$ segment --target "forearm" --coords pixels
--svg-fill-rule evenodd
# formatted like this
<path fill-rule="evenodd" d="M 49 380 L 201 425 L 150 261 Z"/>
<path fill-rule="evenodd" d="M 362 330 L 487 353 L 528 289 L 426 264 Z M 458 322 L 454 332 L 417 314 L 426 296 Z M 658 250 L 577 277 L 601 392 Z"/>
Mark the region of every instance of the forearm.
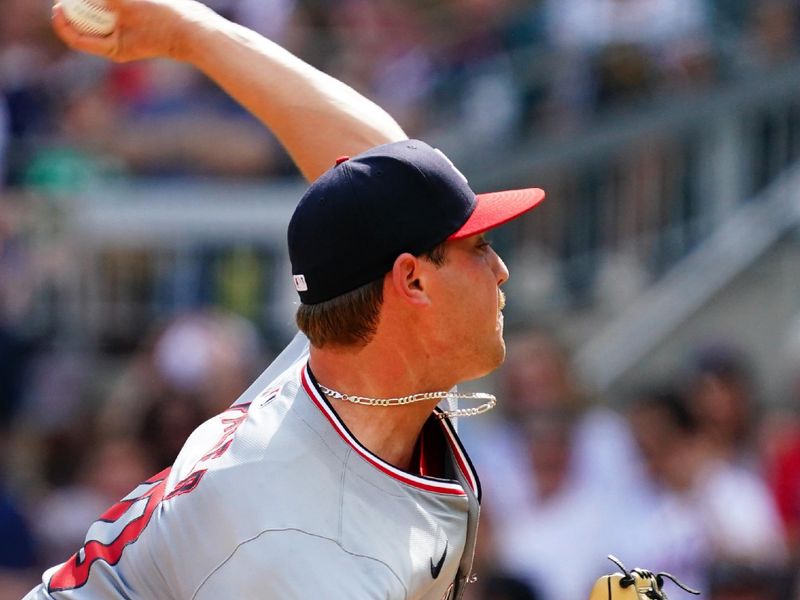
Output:
<path fill-rule="evenodd" d="M 175 50 L 176 58 L 189 63 L 202 71 L 270 129 L 277 136 L 307 179 L 314 180 L 332 165 L 336 157 L 344 154 L 353 155 L 379 144 L 403 139 L 407 137 L 393 118 L 377 105 L 342 82 L 319 71 L 276 44 L 254 32 L 210 12 L 209 16 L 187 28 L 181 43 Z"/>

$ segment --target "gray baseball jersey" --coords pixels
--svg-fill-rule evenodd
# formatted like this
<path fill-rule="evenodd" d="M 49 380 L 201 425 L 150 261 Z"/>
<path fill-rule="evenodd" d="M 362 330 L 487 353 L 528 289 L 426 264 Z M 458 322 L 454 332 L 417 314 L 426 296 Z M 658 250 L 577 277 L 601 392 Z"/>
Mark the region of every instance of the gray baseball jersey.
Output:
<path fill-rule="evenodd" d="M 450 422 L 433 415 L 420 437 L 419 470 L 412 474 L 395 468 L 367 450 L 350 433 L 315 384 L 301 339 L 284 353 L 259 381 L 269 380 L 255 395 L 253 386 L 230 409 L 198 428 L 190 437 L 173 466 L 148 480 L 103 515 L 89 530 L 84 546 L 68 561 L 45 572 L 42 584 L 27 595 L 25 600 L 165 599 L 304 599 L 309 598 L 437 600 L 460 597 L 470 572 L 478 515 L 479 482 Z"/>

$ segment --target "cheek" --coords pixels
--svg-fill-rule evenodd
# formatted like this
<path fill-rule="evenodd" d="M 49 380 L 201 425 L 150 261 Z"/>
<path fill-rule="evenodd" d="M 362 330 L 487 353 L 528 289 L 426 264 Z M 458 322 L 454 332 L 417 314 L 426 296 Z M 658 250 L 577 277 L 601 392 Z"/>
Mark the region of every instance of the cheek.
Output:
<path fill-rule="evenodd" d="M 493 282 L 477 275 L 473 273 L 473 277 L 467 277 L 459 288 L 461 288 L 453 291 L 453 297 L 454 305 L 460 306 L 462 311 L 471 315 L 473 319 L 480 319 L 482 315 L 491 316 L 495 316 L 497 312 L 498 302 L 497 289 Z"/>
<path fill-rule="evenodd" d="M 450 321 L 449 325 L 443 325 L 449 329 L 463 329 L 469 332 L 479 331 L 487 329 L 496 329 L 498 320 L 498 287 L 493 273 L 481 257 L 458 265 L 452 276 L 442 281 L 435 291 L 436 297 L 440 306 L 438 317 Z"/>
<path fill-rule="evenodd" d="M 436 327 L 441 331 L 445 332 L 445 336 L 462 347 L 471 339 L 476 337 L 476 333 L 484 330 L 486 321 L 486 310 L 480 308 L 479 296 L 473 286 L 448 288 L 440 297 L 445 300 L 438 308 L 436 312 Z"/>

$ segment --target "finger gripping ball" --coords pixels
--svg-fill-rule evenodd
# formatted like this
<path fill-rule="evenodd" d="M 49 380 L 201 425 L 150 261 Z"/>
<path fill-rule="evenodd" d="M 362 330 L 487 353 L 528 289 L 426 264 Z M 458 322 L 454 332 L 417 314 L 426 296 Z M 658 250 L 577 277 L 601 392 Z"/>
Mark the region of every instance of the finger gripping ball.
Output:
<path fill-rule="evenodd" d="M 116 26 L 117 16 L 115 12 L 109 8 L 104 0 L 61 0 L 62 7 L 66 18 L 78 31 L 87 35 L 103 37 L 111 34 Z"/>

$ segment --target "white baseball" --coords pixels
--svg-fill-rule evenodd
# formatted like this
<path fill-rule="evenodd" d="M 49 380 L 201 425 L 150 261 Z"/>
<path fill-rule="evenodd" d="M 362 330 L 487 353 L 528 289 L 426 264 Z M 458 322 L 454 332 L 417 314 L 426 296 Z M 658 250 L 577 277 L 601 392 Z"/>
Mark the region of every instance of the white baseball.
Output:
<path fill-rule="evenodd" d="M 87 35 L 102 37 L 111 34 L 116 26 L 117 16 L 115 12 L 109 8 L 104 0 L 60 0 L 66 19 L 79 31 Z"/>

